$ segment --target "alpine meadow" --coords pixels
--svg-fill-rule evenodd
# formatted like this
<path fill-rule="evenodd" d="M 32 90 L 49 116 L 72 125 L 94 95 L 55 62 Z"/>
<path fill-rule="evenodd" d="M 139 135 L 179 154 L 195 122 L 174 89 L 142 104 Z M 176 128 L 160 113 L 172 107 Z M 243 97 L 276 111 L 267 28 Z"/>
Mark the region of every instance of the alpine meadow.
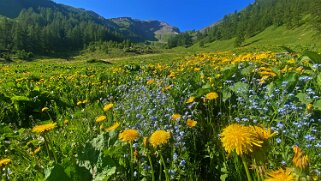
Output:
<path fill-rule="evenodd" d="M 222 14 L 218 21 L 207 24 L 201 29 L 183 31 L 164 20 L 143 20 L 128 16 L 124 8 L 122 17 L 106 18 L 108 13 L 100 15 L 86 6 L 79 8 L 49 0 L 0 0 L 0 181 L 36 180 L 57 181 L 119 181 L 160 181 L 164 180 L 203 181 L 321 181 L 321 0 L 254 0 L 245 7 L 228 14 Z M 224 8 L 214 1 L 207 1 L 217 9 Z M 197 23 L 187 18 L 179 21 L 193 25 Z M 189 9 L 189 13 L 200 13 Z M 108 6 L 116 2 L 108 1 Z M 164 15 L 170 11 L 162 10 Z M 76 0 L 80 3 L 86 0 Z"/>

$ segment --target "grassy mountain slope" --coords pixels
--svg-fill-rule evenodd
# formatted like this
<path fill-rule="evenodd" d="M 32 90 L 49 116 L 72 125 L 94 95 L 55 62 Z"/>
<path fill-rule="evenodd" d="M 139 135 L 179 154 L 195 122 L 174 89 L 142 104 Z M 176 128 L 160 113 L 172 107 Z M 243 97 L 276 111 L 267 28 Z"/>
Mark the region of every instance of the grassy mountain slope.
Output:
<path fill-rule="evenodd" d="M 293 29 L 289 29 L 285 26 L 280 26 L 278 27 L 274 26 L 270 26 L 260 33 L 256 35 L 245 40 L 242 45 L 238 49 L 246 50 L 250 51 L 259 50 L 257 51 L 264 50 L 269 50 L 280 51 L 283 49 L 279 46 L 286 46 L 296 50 L 302 50 L 307 48 L 315 50 L 321 50 L 321 42 L 317 40 L 320 40 L 320 36 L 316 30 L 307 25 L 304 25 Z M 217 40 L 213 42 L 205 44 L 203 48 L 199 46 L 199 42 L 188 48 L 196 52 L 205 51 L 219 51 L 230 50 L 234 48 L 234 44 L 235 38 L 233 38 L 226 40 Z"/>

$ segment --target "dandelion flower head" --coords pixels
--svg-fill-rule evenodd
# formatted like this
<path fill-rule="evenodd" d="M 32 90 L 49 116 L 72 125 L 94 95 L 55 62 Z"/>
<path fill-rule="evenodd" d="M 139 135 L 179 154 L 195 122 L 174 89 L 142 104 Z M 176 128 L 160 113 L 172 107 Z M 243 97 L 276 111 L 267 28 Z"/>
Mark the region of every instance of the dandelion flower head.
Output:
<path fill-rule="evenodd" d="M 108 131 L 108 132 L 116 130 L 120 125 L 118 122 L 115 122 L 113 125 L 107 128 L 106 127 L 106 131 Z"/>
<path fill-rule="evenodd" d="M 164 130 L 158 130 L 154 132 L 150 137 L 149 141 L 151 145 L 155 148 L 157 147 L 165 144 L 168 143 L 168 142 L 171 137 L 170 132 L 168 132 Z"/>
<path fill-rule="evenodd" d="M 198 122 L 191 119 L 188 119 L 186 123 L 187 126 L 191 128 L 195 127 L 197 123 Z"/>
<path fill-rule="evenodd" d="M 8 158 L 4 159 L 1 159 L 0 162 L 0 168 L 9 164 L 10 162 L 11 164 L 11 159 L 6 159 Z"/>
<path fill-rule="evenodd" d="M 102 115 L 103 116 L 100 116 L 96 118 L 96 122 L 99 123 L 103 122 L 107 120 L 107 117 Z"/>
<path fill-rule="evenodd" d="M 192 103 L 194 102 L 195 98 L 196 97 L 192 96 L 188 98 L 186 102 L 187 104 Z"/>
<path fill-rule="evenodd" d="M 301 169 L 305 169 L 309 164 L 309 160 L 308 156 L 304 154 L 304 153 L 299 147 L 295 145 L 294 147 L 293 145 L 294 156 L 292 160 L 293 164 L 298 168 Z"/>
<path fill-rule="evenodd" d="M 49 131 L 55 128 L 56 127 L 56 123 L 49 123 L 47 124 L 39 125 L 35 126 L 32 128 L 32 132 L 39 133 L 41 133 Z"/>
<path fill-rule="evenodd" d="M 173 122 L 174 121 L 178 121 L 181 117 L 181 115 L 179 114 L 173 114 L 172 117 Z"/>
<path fill-rule="evenodd" d="M 225 150 L 228 154 L 233 153 L 231 152 L 236 151 L 237 155 L 243 156 L 241 155 L 246 154 L 253 152 L 253 151 L 255 147 L 260 147 L 263 142 L 263 141 L 258 140 L 258 139 L 255 132 L 250 127 L 244 126 L 237 124 L 232 124 L 225 128 L 221 134 L 221 140 L 223 144 L 223 146 Z"/>
<path fill-rule="evenodd" d="M 124 142 L 132 142 L 136 140 L 139 136 L 139 134 L 137 130 L 133 129 L 129 129 L 125 130 L 119 134 L 119 140 L 123 141 Z"/>
<path fill-rule="evenodd" d="M 217 93 L 215 92 L 211 92 L 205 95 L 205 97 L 206 100 L 214 100 L 218 98 L 219 97 Z"/>
<path fill-rule="evenodd" d="M 108 103 L 110 104 L 105 105 L 103 109 L 105 112 L 106 112 L 112 109 L 113 107 L 113 103 Z"/>
<path fill-rule="evenodd" d="M 263 181 L 295 181 L 294 176 L 292 172 L 289 168 L 286 168 L 285 170 L 281 168 L 281 169 L 274 171 L 272 171 L 267 174 L 267 178 Z"/>

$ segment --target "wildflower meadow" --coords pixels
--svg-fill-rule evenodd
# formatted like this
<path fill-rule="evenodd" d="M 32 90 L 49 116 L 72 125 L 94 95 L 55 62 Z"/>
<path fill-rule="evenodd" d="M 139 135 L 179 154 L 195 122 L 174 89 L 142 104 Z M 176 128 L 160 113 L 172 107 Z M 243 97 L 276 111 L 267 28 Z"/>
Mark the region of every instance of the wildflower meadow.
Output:
<path fill-rule="evenodd" d="M 317 181 L 321 178 L 321 54 L 307 51 L 303 53 L 271 52 L 241 53 L 227 52 L 202 53 L 174 62 L 142 64 L 115 64 L 60 62 L 38 62 L 0 65 L 0 180 L 97 180 L 147 180 L 212 180 L 285 181 L 304 180 Z"/>

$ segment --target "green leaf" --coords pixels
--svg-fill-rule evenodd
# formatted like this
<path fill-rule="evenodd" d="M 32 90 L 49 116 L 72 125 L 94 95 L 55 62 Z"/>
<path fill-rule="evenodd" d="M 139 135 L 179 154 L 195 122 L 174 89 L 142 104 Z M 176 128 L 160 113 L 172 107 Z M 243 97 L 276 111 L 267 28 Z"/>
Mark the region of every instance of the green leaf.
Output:
<path fill-rule="evenodd" d="M 316 79 L 317 83 L 317 87 L 318 85 L 320 88 L 321 84 L 321 73 L 319 73 Z"/>
<path fill-rule="evenodd" d="M 228 178 L 228 174 L 224 174 L 220 176 L 220 180 L 223 181 L 224 181 Z"/>
<path fill-rule="evenodd" d="M 308 104 L 312 101 L 308 98 L 307 94 L 303 93 L 299 93 L 295 96 L 299 99 L 299 101 L 304 104 Z"/>
<path fill-rule="evenodd" d="M 228 91 L 224 90 L 222 93 L 222 98 L 223 102 L 224 102 L 229 99 L 232 95 L 230 91 Z"/>
<path fill-rule="evenodd" d="M 289 53 L 296 53 L 296 52 L 288 47 L 284 46 L 279 46 L 288 52 Z"/>
<path fill-rule="evenodd" d="M 250 76 L 252 72 L 253 68 L 252 66 L 248 66 L 248 67 L 243 68 L 241 72 L 242 75 L 245 76 Z"/>
<path fill-rule="evenodd" d="M 321 100 L 317 100 L 319 101 L 314 102 L 313 107 L 318 110 L 321 111 Z"/>
<path fill-rule="evenodd" d="M 13 96 L 12 98 L 11 96 L 11 101 L 14 102 L 28 102 L 31 100 L 27 97 L 23 96 Z"/>
<path fill-rule="evenodd" d="M 116 173 L 116 168 L 115 166 L 110 168 L 108 167 L 106 167 L 102 172 L 98 173 L 96 177 L 95 176 L 94 181 L 107 181 L 110 177 L 111 176 Z"/>
<path fill-rule="evenodd" d="M 315 52 L 310 51 L 306 50 L 305 50 L 302 55 L 302 57 L 305 56 L 309 57 L 312 61 L 314 63 L 319 63 L 317 64 L 321 63 L 321 55 Z"/>
<path fill-rule="evenodd" d="M 65 172 L 63 167 L 60 165 L 56 165 L 54 166 L 49 168 L 45 170 L 45 179 L 48 181 L 58 181 L 56 180 L 63 181 L 67 181 L 71 180 Z"/>
<path fill-rule="evenodd" d="M 229 87 L 235 94 L 244 96 L 247 95 L 249 89 L 249 85 L 246 83 L 242 82 L 238 82 L 233 85 Z"/>

